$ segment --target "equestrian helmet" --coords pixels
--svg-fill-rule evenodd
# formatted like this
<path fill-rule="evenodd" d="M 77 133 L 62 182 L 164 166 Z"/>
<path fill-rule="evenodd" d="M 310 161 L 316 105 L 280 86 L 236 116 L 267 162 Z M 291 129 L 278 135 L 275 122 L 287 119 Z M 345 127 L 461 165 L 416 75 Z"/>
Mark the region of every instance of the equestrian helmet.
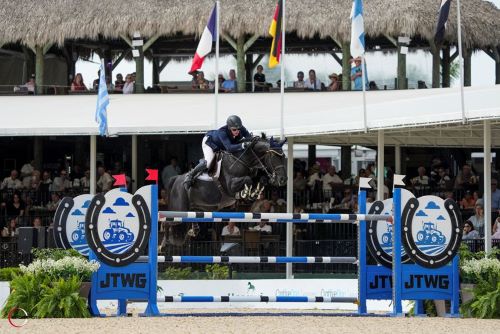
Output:
<path fill-rule="evenodd" d="M 240 117 L 235 115 L 230 115 L 227 120 L 227 124 L 228 128 L 235 128 L 240 129 L 242 126 L 242 122 Z"/>

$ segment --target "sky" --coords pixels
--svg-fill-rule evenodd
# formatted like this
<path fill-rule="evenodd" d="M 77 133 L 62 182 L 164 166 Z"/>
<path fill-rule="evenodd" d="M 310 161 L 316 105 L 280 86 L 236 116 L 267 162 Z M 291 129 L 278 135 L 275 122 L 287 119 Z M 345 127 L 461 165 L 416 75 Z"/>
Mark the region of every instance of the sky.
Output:
<path fill-rule="evenodd" d="M 285 81 L 290 82 L 295 80 L 297 71 L 302 71 L 306 72 L 314 68 L 319 79 L 327 85 L 329 81 L 327 76 L 332 73 L 341 73 L 341 66 L 335 61 L 331 55 L 323 55 L 285 55 Z M 369 52 L 366 57 L 367 71 L 370 81 L 374 80 L 381 89 L 385 84 L 389 88 L 394 85 L 394 79 L 397 75 L 397 53 Z M 415 86 L 417 80 L 424 80 L 429 88 L 431 86 L 432 58 L 430 52 L 417 51 L 407 54 L 407 75 L 409 79 L 409 87 Z M 472 54 L 472 86 L 490 86 L 495 84 L 495 62 L 482 51 Z M 171 61 L 160 74 L 160 81 L 190 81 L 191 77 L 188 73 L 192 60 L 182 61 Z M 99 59 L 96 55 L 91 61 L 79 60 L 76 64 L 76 72 L 82 74 L 87 87 L 91 86 L 92 81 L 97 78 L 97 73 L 99 66 Z M 232 56 L 224 56 L 219 61 L 219 70 L 227 78 L 229 70 L 236 67 L 236 59 Z M 275 84 L 281 74 L 279 66 L 272 70 L 267 68 L 267 56 L 261 60 L 267 81 Z M 124 74 L 135 72 L 135 62 L 123 60 L 113 72 L 113 82 L 118 73 Z M 209 80 L 213 80 L 215 76 L 215 60 L 213 56 L 205 60 L 202 69 L 205 73 L 205 77 Z M 145 88 L 152 85 L 152 63 L 146 60 L 144 69 L 145 77 Z M 500 0 L 491 0 L 496 6 L 500 9 Z M 459 86 L 459 80 L 453 80 L 452 86 Z"/>

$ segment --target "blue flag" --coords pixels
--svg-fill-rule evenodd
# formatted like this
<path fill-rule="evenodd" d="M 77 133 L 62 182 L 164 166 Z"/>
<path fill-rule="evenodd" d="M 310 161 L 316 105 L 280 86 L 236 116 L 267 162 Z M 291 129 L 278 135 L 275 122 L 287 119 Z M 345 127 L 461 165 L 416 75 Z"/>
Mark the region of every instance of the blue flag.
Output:
<path fill-rule="evenodd" d="M 105 75 L 104 60 L 101 60 L 100 71 L 99 85 L 98 90 L 98 95 L 96 109 L 95 119 L 99 126 L 99 132 L 101 136 L 108 136 L 107 113 L 106 109 L 109 104 L 109 97 L 106 84 Z"/>
<path fill-rule="evenodd" d="M 365 53 L 365 35 L 364 31 L 363 10 L 363 4 L 362 0 L 353 0 L 353 4 L 351 14 L 352 25 L 351 32 L 351 38 L 350 51 L 353 58 L 359 57 Z"/>

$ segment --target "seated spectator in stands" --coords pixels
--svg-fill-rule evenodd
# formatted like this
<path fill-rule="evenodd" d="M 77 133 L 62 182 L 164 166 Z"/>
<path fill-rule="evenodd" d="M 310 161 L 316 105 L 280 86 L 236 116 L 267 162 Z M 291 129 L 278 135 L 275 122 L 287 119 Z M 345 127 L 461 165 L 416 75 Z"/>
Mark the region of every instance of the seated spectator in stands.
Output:
<path fill-rule="evenodd" d="M 115 91 L 120 92 L 124 91 L 123 90 L 123 87 L 125 83 L 125 82 L 121 73 L 118 73 L 116 76 L 115 85 Z"/>
<path fill-rule="evenodd" d="M 425 81 L 419 80 L 418 79 L 417 85 L 417 89 L 427 89 L 428 87 L 426 85 Z"/>
<path fill-rule="evenodd" d="M 191 81 L 191 85 L 192 89 L 197 89 L 199 88 L 198 83 L 197 76 L 198 78 L 198 71 L 196 70 L 193 71 L 188 74 L 192 76 Z"/>
<path fill-rule="evenodd" d="M 470 190 L 469 190 L 465 192 L 465 195 L 460 202 L 460 205 L 461 209 L 472 209 L 476 206 L 475 205 L 477 198 L 474 198 L 473 195 Z M 474 193 L 477 195 L 477 192 Z"/>
<path fill-rule="evenodd" d="M 258 65 L 256 70 L 258 71 L 254 74 L 254 91 L 256 92 L 269 91 L 268 86 L 266 83 L 266 78 L 264 73 L 263 72 L 263 67 L 262 65 Z"/>
<path fill-rule="evenodd" d="M 240 235 L 240 231 L 238 227 L 236 225 L 235 227 L 235 222 L 231 221 L 229 221 L 227 225 L 222 229 L 221 236 L 231 235 L 232 236 L 238 236 Z"/>
<path fill-rule="evenodd" d="M 197 87 L 201 90 L 208 90 L 210 85 L 208 80 L 206 80 L 204 76 L 204 72 L 200 71 L 199 70 L 197 77 Z"/>
<path fill-rule="evenodd" d="M 260 208 L 264 201 L 266 201 L 264 193 L 261 193 L 258 198 L 258 199 L 254 201 L 250 208 L 250 212 L 255 213 L 260 213 Z"/>
<path fill-rule="evenodd" d="M 84 83 L 83 78 L 81 73 L 77 73 L 71 84 L 71 91 L 74 92 L 78 92 L 87 91 L 87 88 L 85 84 Z"/>
<path fill-rule="evenodd" d="M 295 175 L 295 177 L 293 181 L 293 188 L 294 192 L 299 193 L 305 191 L 307 183 L 306 179 L 305 179 L 302 171 L 297 171 Z"/>
<path fill-rule="evenodd" d="M 336 167 L 332 164 L 329 168 L 328 173 L 325 174 L 322 179 L 323 183 L 323 191 L 330 194 L 330 196 L 329 196 L 325 194 L 325 196 L 330 197 L 335 186 L 336 185 L 338 185 L 343 184 L 343 180 L 336 174 Z"/>
<path fill-rule="evenodd" d="M 105 79 L 108 92 L 113 92 L 115 87 L 114 88 L 114 84 L 112 82 L 112 78 L 110 76 L 106 76 Z"/>
<path fill-rule="evenodd" d="M 39 228 L 43 227 L 42 226 L 42 222 L 40 217 L 35 217 L 32 223 L 32 227 Z"/>
<path fill-rule="evenodd" d="M 297 81 L 294 81 L 294 88 L 305 88 L 304 73 L 305 72 L 299 71 L 297 74 Z"/>
<path fill-rule="evenodd" d="M 451 179 L 445 169 L 441 167 L 442 168 L 438 168 L 438 174 L 436 178 L 437 182 L 436 184 L 437 188 L 440 192 L 445 192 L 443 191 L 451 190 Z"/>
<path fill-rule="evenodd" d="M 353 209 L 353 197 L 351 189 L 345 189 L 343 195 L 343 197 L 340 203 L 334 206 L 334 208 L 338 209 L 351 210 Z"/>
<path fill-rule="evenodd" d="M 11 237 L 15 237 L 18 235 L 17 222 L 18 221 L 16 217 L 11 217 L 9 220 L 8 226 L 7 226 L 2 229 L 1 236 L 5 238 Z"/>
<path fill-rule="evenodd" d="M 98 91 L 99 86 L 100 74 L 100 70 L 98 70 L 97 75 L 97 79 L 94 80 L 93 83 L 92 87 L 94 91 Z"/>
<path fill-rule="evenodd" d="M 331 81 L 327 88 L 327 91 L 340 91 L 341 89 L 341 82 L 340 82 L 337 74 L 335 73 L 333 73 L 329 75 L 329 78 Z"/>
<path fill-rule="evenodd" d="M 492 239 L 500 239 L 500 217 L 497 217 L 494 224 L 493 225 L 492 231 L 493 235 L 492 234 Z"/>
<path fill-rule="evenodd" d="M 465 240 L 476 239 L 480 238 L 480 236 L 477 230 L 475 230 L 474 226 L 471 221 L 467 220 L 464 224 L 463 231 L 462 239 Z"/>
<path fill-rule="evenodd" d="M 221 90 L 223 92 L 236 92 L 237 83 L 236 78 L 236 73 L 234 69 L 231 69 L 229 72 L 229 79 L 225 80 L 222 85 Z"/>
<path fill-rule="evenodd" d="M 225 79 L 223 75 L 221 74 L 219 74 L 218 77 L 219 91 L 222 87 L 223 82 L 224 84 Z"/>
<path fill-rule="evenodd" d="M 160 197 L 158 200 L 158 209 L 161 210 L 168 210 L 168 197 L 167 190 L 165 189 L 161 189 L 160 193 Z"/>
<path fill-rule="evenodd" d="M 265 221 L 260 221 L 258 225 L 255 226 L 250 228 L 250 230 L 260 231 L 262 233 L 272 234 L 272 227 Z"/>
<path fill-rule="evenodd" d="M 286 201 L 283 199 L 279 197 L 279 193 L 277 191 L 273 191 L 271 195 L 271 201 L 270 199 L 271 205 L 271 211 L 269 212 L 280 213 L 285 213 L 287 210 L 286 205 Z"/>
<path fill-rule="evenodd" d="M 369 85 L 369 90 L 377 90 L 379 89 L 376 83 L 374 82 L 376 81 L 370 81 L 368 87 Z"/>
<path fill-rule="evenodd" d="M 71 182 L 68 177 L 67 171 L 64 169 L 60 171 L 60 175 L 59 176 L 54 178 L 52 185 L 52 191 L 63 192 L 67 191 L 67 190 L 71 189 L 72 185 Z"/>
<path fill-rule="evenodd" d="M 113 179 L 110 174 L 106 172 L 105 168 L 103 166 L 99 166 L 97 170 L 98 177 L 97 186 L 97 190 L 100 192 L 106 192 L 112 189 L 113 183 L 114 183 Z"/>
<path fill-rule="evenodd" d="M 122 89 L 123 94 L 133 94 L 134 92 L 134 83 L 133 78 L 131 74 L 127 74 L 125 80 L 125 82 Z"/>
<path fill-rule="evenodd" d="M 316 182 L 321 182 L 322 179 L 320 167 L 317 163 L 313 165 L 312 165 L 309 170 L 309 176 L 307 181 L 307 185 L 312 188 L 315 186 Z"/>
<path fill-rule="evenodd" d="M 22 188 L 22 183 L 18 178 L 18 174 L 17 170 L 12 170 L 10 174 L 10 176 L 4 178 L 4 179 L 0 187 L 0 190 L 10 189 L 11 190 L 17 190 Z"/>
<path fill-rule="evenodd" d="M 23 165 L 20 171 L 20 178 L 22 181 L 24 189 L 25 188 L 31 183 L 31 178 L 32 174 L 35 169 L 34 164 L 35 166 L 35 162 L 36 161 L 32 160 Z"/>
<path fill-rule="evenodd" d="M 498 184 L 498 180 L 496 178 L 492 178 L 491 181 L 491 193 L 492 191 L 491 198 L 491 204 L 492 212 L 495 212 L 500 211 L 500 189 L 497 188 Z"/>
<path fill-rule="evenodd" d="M 12 217 L 19 217 L 24 216 L 26 207 L 24 202 L 21 198 L 19 193 L 15 192 L 13 195 L 11 200 L 7 201 L 7 203 L 1 203 L 5 205 L 5 211 L 7 216 Z"/>
<path fill-rule="evenodd" d="M 485 221 L 484 216 L 484 207 L 483 200 L 480 199 L 476 201 L 475 210 L 475 214 L 468 219 L 474 226 L 475 230 L 477 230 L 480 236 L 484 238 L 484 225 Z"/>
<path fill-rule="evenodd" d="M 14 88 L 14 92 L 26 92 L 26 91 L 30 93 L 30 94 L 34 94 L 35 92 L 35 76 L 33 73 L 32 75 L 27 82 L 23 85 L 15 86 Z"/>
<path fill-rule="evenodd" d="M 29 191 L 38 191 L 41 181 L 40 175 L 40 171 L 36 170 L 34 170 L 30 179 L 30 184 L 25 188 Z"/>
<path fill-rule="evenodd" d="M 51 199 L 47 204 L 46 206 L 49 211 L 55 211 L 57 208 L 61 200 L 61 196 L 60 194 L 56 192 L 52 192 L 51 195 Z"/>
<path fill-rule="evenodd" d="M 375 164 L 373 163 L 369 163 L 366 168 L 365 171 L 365 177 L 369 178 L 376 179 L 375 173 L 374 172 Z"/>
<path fill-rule="evenodd" d="M 418 169 L 418 176 L 415 177 L 411 179 L 411 185 L 412 183 L 414 189 L 418 191 L 426 190 L 429 186 L 429 178 L 426 174 L 426 170 L 425 167 L 421 166 Z"/>
<path fill-rule="evenodd" d="M 478 179 L 474 174 L 472 171 L 471 166 L 467 164 L 466 164 L 464 165 L 463 165 L 462 169 L 458 174 L 455 179 L 455 189 L 459 189 L 468 190 L 472 188 L 477 187 Z"/>
<path fill-rule="evenodd" d="M 309 77 L 305 82 L 305 88 L 308 90 L 317 91 L 321 91 L 321 89 L 322 85 L 320 80 L 316 78 L 316 73 L 314 69 L 310 69 L 312 70 L 309 70 Z"/>
<path fill-rule="evenodd" d="M 84 176 L 80 178 L 80 186 L 82 190 L 84 193 L 88 193 L 90 189 L 90 170 L 87 169 L 84 173 Z"/>

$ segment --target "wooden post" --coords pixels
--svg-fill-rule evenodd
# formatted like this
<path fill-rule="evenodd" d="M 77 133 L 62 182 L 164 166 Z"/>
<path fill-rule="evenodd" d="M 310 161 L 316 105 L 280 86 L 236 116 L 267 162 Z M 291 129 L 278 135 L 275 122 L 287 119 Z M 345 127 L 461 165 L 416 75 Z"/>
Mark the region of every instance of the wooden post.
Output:
<path fill-rule="evenodd" d="M 407 85 L 406 66 L 406 54 L 401 53 L 401 48 L 407 46 L 400 43 L 399 42 L 397 48 L 398 52 L 397 57 L 398 61 L 397 68 L 397 77 L 398 89 L 407 89 Z"/>
<path fill-rule="evenodd" d="M 451 62 L 450 55 L 450 46 L 448 45 L 444 47 L 443 46 L 442 53 L 443 54 L 441 63 L 442 69 L 442 87 L 450 87 L 451 78 L 450 75 Z"/>
<path fill-rule="evenodd" d="M 468 49 L 463 49 L 464 65 L 464 86 L 471 86 L 471 64 L 472 54 L 472 50 Z"/>
<path fill-rule="evenodd" d="M 434 41 L 429 41 L 430 49 L 431 53 L 433 57 L 432 78 L 432 88 L 439 88 L 440 86 L 440 80 L 439 76 L 440 72 L 440 47 L 435 44 Z"/>
<path fill-rule="evenodd" d="M 252 74 L 253 72 L 253 54 L 247 54 L 246 57 L 245 68 L 246 72 L 246 76 L 245 80 L 246 82 L 245 87 L 246 91 L 251 92 L 252 90 L 252 84 L 253 78 Z"/>
<path fill-rule="evenodd" d="M 351 56 L 350 51 L 350 42 L 348 41 L 342 43 L 342 90 L 345 91 L 350 91 L 351 89 L 351 82 L 350 78 L 351 74 L 351 67 L 350 60 Z"/>
<path fill-rule="evenodd" d="M 157 87 L 159 85 L 160 79 L 159 63 L 160 59 L 155 57 L 153 57 L 152 62 L 152 81 L 153 87 Z"/>
<path fill-rule="evenodd" d="M 135 48 L 139 51 L 139 56 L 134 58 L 136 66 L 136 74 L 135 89 L 135 93 L 144 93 L 144 58 L 143 47 L 139 46 Z"/>
<path fill-rule="evenodd" d="M 237 92 L 245 92 L 246 88 L 246 81 L 245 58 L 245 51 L 244 47 L 245 43 L 245 37 L 241 34 L 237 39 L 237 47 L 236 51 L 237 51 L 236 55 L 237 61 Z"/>
<path fill-rule="evenodd" d="M 341 164 L 340 169 L 342 173 L 342 177 L 343 179 L 347 179 L 351 177 L 352 172 L 351 161 L 351 145 L 345 145 L 341 146 Z"/>
<path fill-rule="evenodd" d="M 42 95 L 44 92 L 44 57 L 43 46 L 35 46 L 35 54 L 36 58 L 35 65 L 35 91 L 37 95 Z"/>

